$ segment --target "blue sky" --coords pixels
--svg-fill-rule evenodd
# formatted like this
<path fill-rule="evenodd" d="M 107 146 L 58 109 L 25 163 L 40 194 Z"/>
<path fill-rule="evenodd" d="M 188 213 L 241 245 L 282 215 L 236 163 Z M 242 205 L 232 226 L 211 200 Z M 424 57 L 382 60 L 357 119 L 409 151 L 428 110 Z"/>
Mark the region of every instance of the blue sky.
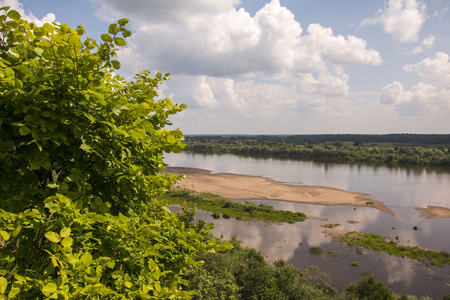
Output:
<path fill-rule="evenodd" d="M 320 0 L 316 1 L 294 0 L 164 0 L 0 0 L 0 5 L 11 5 L 26 18 L 39 24 L 48 21 L 87 26 L 87 35 L 96 39 L 107 30 L 108 24 L 124 17 L 130 18 L 133 35 L 128 41 L 129 45 L 120 51 L 121 74 L 127 76 L 146 69 L 156 72 L 172 72 L 171 80 L 160 89 L 160 96 L 188 105 L 188 109 L 171 119 L 186 134 L 221 134 L 232 133 L 255 134 L 353 133 L 449 133 L 450 127 L 450 16 L 448 0 L 370 0 Z"/>

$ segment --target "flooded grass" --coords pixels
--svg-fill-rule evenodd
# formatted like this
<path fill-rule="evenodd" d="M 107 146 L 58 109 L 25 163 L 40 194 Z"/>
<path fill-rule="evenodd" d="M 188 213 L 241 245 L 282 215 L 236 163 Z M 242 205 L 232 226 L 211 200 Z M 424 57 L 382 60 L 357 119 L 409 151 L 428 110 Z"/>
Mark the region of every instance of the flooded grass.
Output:
<path fill-rule="evenodd" d="M 249 202 L 236 202 L 228 200 L 218 195 L 211 193 L 200 193 L 184 188 L 174 188 L 165 194 L 161 199 L 167 200 L 171 203 L 182 205 L 186 204 L 189 207 L 195 207 L 202 210 L 213 212 L 213 218 L 217 220 L 221 216 L 225 219 L 229 219 L 230 217 L 234 217 L 238 220 L 243 220 L 250 221 L 257 220 L 269 223 L 288 223 L 303 222 L 307 218 L 305 214 L 301 212 L 295 212 L 283 210 L 276 210 L 271 206 L 262 204 L 256 205 Z"/>
<path fill-rule="evenodd" d="M 417 246 L 405 246 L 397 244 L 397 243 L 389 238 L 372 234 L 352 231 L 354 232 L 349 232 L 336 238 L 350 246 L 354 246 L 368 248 L 373 250 L 376 252 L 383 252 L 392 255 L 404 258 L 408 258 L 424 262 L 428 262 L 433 265 L 441 266 L 446 265 L 450 265 L 450 254 L 444 251 L 439 252 L 433 251 Z"/>

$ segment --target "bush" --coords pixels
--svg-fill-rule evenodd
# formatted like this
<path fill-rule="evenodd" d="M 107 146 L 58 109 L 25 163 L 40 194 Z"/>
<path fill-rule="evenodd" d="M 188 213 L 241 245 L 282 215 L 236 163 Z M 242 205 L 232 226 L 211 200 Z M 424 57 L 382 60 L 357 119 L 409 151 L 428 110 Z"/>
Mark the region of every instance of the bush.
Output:
<path fill-rule="evenodd" d="M 162 158 L 162 153 L 177 152 L 183 148 L 181 130 L 167 130 L 168 118 L 187 106 L 175 104 L 168 98 L 159 99 L 156 90 L 169 76 L 158 73 L 152 78 L 149 71 L 140 72 L 130 83 L 114 73 L 121 67 L 119 61 L 115 60 L 117 47 L 126 45 L 126 38 L 132 33 L 126 28 L 127 18 L 109 26 L 108 33 L 101 35 L 102 43 L 83 37 L 84 28 L 79 26 L 75 31 L 65 24 L 47 23 L 40 27 L 21 19 L 19 13 L 2 6 L 0 18 L 0 202 L 0 298 L 40 299 L 44 298 L 73 299 L 123 299 L 189 297 L 182 289 L 186 270 L 199 264 L 194 258 L 201 251 L 223 249 L 218 240 L 205 241 L 203 236 L 212 228 L 208 225 L 199 232 L 186 228 L 181 220 L 169 211 L 164 202 L 157 202 L 156 197 L 169 189 L 177 176 L 160 174 L 165 167 Z"/>
<path fill-rule="evenodd" d="M 351 284 L 345 288 L 344 293 L 348 298 L 352 298 L 364 300 L 391 300 L 395 299 L 395 294 L 380 282 L 379 283 L 371 273 L 364 278 L 355 284 Z"/>
<path fill-rule="evenodd" d="M 318 247 L 311 247 L 309 250 L 310 253 L 320 256 L 322 253 L 322 249 Z"/>

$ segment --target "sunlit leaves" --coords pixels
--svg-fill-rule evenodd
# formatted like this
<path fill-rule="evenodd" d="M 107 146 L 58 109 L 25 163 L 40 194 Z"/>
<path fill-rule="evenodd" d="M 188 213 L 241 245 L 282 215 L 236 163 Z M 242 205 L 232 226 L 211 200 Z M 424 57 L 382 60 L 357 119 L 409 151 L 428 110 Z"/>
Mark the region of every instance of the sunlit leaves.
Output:
<path fill-rule="evenodd" d="M 45 233 L 45 237 L 50 241 L 53 243 L 58 243 L 62 240 L 61 239 L 60 235 L 55 232 L 50 232 L 52 231 Z"/>
<path fill-rule="evenodd" d="M 40 27 L 20 19 L 19 13 L 2 7 L 6 13 L 0 20 L 0 229 L 0 297 L 31 299 L 47 298 L 64 299 L 155 299 L 188 298 L 190 294 L 182 289 L 186 282 L 183 277 L 188 267 L 201 264 L 194 259 L 197 252 L 220 250 L 222 246 L 215 240 L 205 241 L 203 235 L 209 230 L 199 231 L 189 229 L 156 198 L 170 188 L 177 176 L 160 174 L 166 165 L 162 162 L 163 152 L 179 151 L 183 147 L 181 130 L 167 130 L 170 116 L 184 109 L 186 105 L 176 105 L 169 98 L 158 99 L 157 87 L 169 78 L 159 73 L 153 78 L 148 71 L 139 72 L 133 81 L 127 81 L 113 72 L 121 67 L 116 54 L 119 48 L 126 45 L 126 38 L 132 34 L 126 27 L 129 19 L 122 19 L 108 27 L 108 33 L 102 34 L 100 43 L 88 38 L 80 39 L 86 28 L 79 25 L 75 31 L 65 24 L 47 23 Z"/>
<path fill-rule="evenodd" d="M 106 34 L 102 34 L 101 37 L 101 39 L 106 42 L 112 42 L 113 39 L 112 38 L 110 35 L 105 33 Z"/>

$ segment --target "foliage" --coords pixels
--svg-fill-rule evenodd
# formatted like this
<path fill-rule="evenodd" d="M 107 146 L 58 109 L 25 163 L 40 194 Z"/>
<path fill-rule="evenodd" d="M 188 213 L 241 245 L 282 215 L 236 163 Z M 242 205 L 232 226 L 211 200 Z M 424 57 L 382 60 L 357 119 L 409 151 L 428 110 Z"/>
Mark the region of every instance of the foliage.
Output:
<path fill-rule="evenodd" d="M 347 233 L 343 236 L 337 238 L 350 246 L 358 246 L 368 248 L 373 250 L 376 252 L 384 252 L 396 256 L 405 257 L 422 261 L 431 261 L 432 264 L 437 265 L 441 265 L 445 264 L 450 265 L 450 255 L 446 252 L 437 252 L 429 250 L 416 246 L 405 246 L 399 245 L 394 241 L 386 237 L 365 233 L 352 231 Z"/>
<path fill-rule="evenodd" d="M 322 249 L 318 247 L 311 247 L 309 250 L 309 252 L 316 255 L 321 256 L 322 252 Z"/>
<path fill-rule="evenodd" d="M 244 220 L 259 220 L 265 222 L 274 222 L 281 223 L 286 222 L 291 223 L 304 221 L 306 217 L 305 213 L 280 210 L 276 210 L 271 206 L 262 204 L 256 205 L 249 202 L 244 202 L 244 203 L 227 200 L 220 196 L 212 193 L 198 193 L 194 191 L 183 188 L 173 188 L 160 198 L 170 201 L 171 203 L 180 204 L 186 203 L 187 207 L 196 207 L 203 210 L 212 211 L 213 213 L 213 218 L 218 219 L 222 213 L 222 217 L 226 219 L 232 216 Z"/>
<path fill-rule="evenodd" d="M 197 291 L 192 299 L 334 299 L 338 298 L 337 290 L 330 286 L 327 278 L 318 274 L 316 269 L 304 273 L 281 260 L 276 261 L 273 265 L 269 265 L 259 253 L 253 249 L 245 248 L 239 245 L 237 241 L 233 239 L 234 248 L 220 253 L 205 253 L 200 258 L 205 262 L 204 266 L 197 269 L 189 275 L 189 287 Z"/>
<path fill-rule="evenodd" d="M 296 159 L 308 159 L 329 161 L 348 162 L 380 163 L 392 165 L 419 165 L 450 166 L 450 150 L 443 145 L 430 147 L 426 147 L 417 145 L 391 145 L 380 146 L 376 144 L 363 146 L 362 142 L 351 144 L 344 144 L 340 142 L 332 142 L 324 140 L 322 143 L 311 144 L 307 142 L 301 143 L 292 141 L 292 137 L 275 136 L 263 137 L 257 139 L 243 136 L 238 139 L 232 138 L 224 138 L 219 136 L 218 138 L 208 137 L 201 139 L 193 137 L 186 139 L 186 150 L 204 153 L 229 153 L 242 155 Z M 444 140 L 448 142 L 450 136 L 445 135 Z M 326 135 L 332 141 L 333 136 Z"/>
<path fill-rule="evenodd" d="M 169 98 L 158 99 L 157 88 L 169 76 L 158 73 L 152 78 L 149 71 L 140 72 L 132 82 L 113 74 L 121 65 L 116 59 L 117 47 L 125 45 L 130 32 L 126 27 L 127 18 L 109 26 L 108 32 L 102 35 L 102 44 L 86 37 L 82 42 L 83 26 L 74 30 L 65 24 L 47 23 L 40 27 L 23 20 L 17 12 L 3 6 L 0 18 L 0 246 L 0 299 L 26 298 L 31 299 L 51 298 L 56 299 L 134 299 L 188 298 L 191 293 L 181 290 L 185 284 L 184 275 L 188 269 L 202 263 L 194 259 L 199 252 L 212 251 L 230 247 L 216 239 L 205 241 L 204 235 L 212 228 L 208 225 L 198 230 L 189 227 L 155 198 L 170 188 L 176 176 L 159 174 L 164 169 L 163 152 L 178 152 L 183 148 L 181 131 L 164 129 L 169 124 L 168 117 L 184 109 L 185 105 L 174 104 Z"/>
<path fill-rule="evenodd" d="M 364 278 L 357 283 L 356 284 L 352 284 L 345 288 L 345 293 L 348 298 L 354 297 L 354 299 L 365 300 L 391 300 L 396 299 L 396 295 L 380 282 L 378 282 L 373 275 L 370 274 Z"/>

